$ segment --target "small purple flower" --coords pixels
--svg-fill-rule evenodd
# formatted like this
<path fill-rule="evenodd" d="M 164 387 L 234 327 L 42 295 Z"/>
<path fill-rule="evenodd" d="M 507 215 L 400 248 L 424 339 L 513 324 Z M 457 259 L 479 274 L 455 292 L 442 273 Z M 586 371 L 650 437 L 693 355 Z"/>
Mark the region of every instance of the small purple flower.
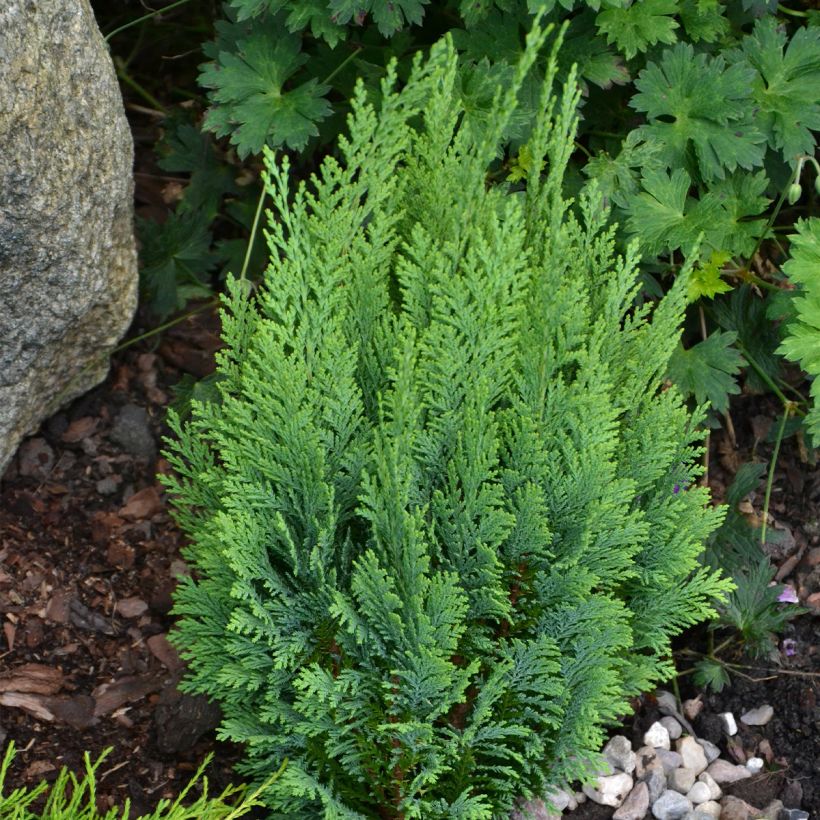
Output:
<path fill-rule="evenodd" d="M 793 657 L 797 652 L 797 644 L 795 640 L 790 638 L 787 638 L 783 640 L 781 645 L 783 653 L 788 657 Z"/>
<path fill-rule="evenodd" d="M 681 488 L 680 484 L 676 483 L 673 488 L 673 494 L 677 494 L 680 492 Z"/>
<path fill-rule="evenodd" d="M 798 603 L 799 601 L 796 591 L 791 585 L 784 585 L 783 589 L 777 599 L 780 603 Z"/>

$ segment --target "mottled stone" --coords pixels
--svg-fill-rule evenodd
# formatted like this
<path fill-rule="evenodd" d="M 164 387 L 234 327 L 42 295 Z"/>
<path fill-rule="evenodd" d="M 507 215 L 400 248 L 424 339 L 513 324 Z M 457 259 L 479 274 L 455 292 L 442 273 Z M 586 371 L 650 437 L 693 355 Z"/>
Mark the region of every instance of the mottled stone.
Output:
<path fill-rule="evenodd" d="M 719 747 L 710 741 L 703 738 L 699 738 L 699 742 L 704 751 L 708 764 L 719 758 L 721 753 Z"/>
<path fill-rule="evenodd" d="M 684 765 L 682 756 L 677 752 L 660 749 L 657 752 L 657 758 L 661 763 L 664 772 L 668 775 L 671 771 Z"/>
<path fill-rule="evenodd" d="M 612 775 L 600 776 L 590 785 L 583 786 L 583 791 L 589 799 L 601 805 L 619 807 L 633 788 L 634 782 L 630 775 L 621 772 Z"/>
<path fill-rule="evenodd" d="M 685 767 L 673 769 L 668 775 L 667 780 L 668 788 L 676 791 L 682 794 L 686 794 L 692 787 L 695 782 L 696 774 L 692 769 Z"/>
<path fill-rule="evenodd" d="M 613 767 L 625 773 L 630 774 L 636 769 L 636 754 L 632 749 L 632 745 L 628 738 L 622 735 L 616 735 L 609 740 L 602 752 L 604 757 Z"/>
<path fill-rule="evenodd" d="M 764 705 L 748 711 L 742 715 L 740 719 L 742 723 L 751 726 L 761 726 L 766 724 L 772 719 L 774 712 L 772 705 L 764 704 Z"/>
<path fill-rule="evenodd" d="M 721 806 L 716 800 L 712 800 L 701 804 L 697 807 L 698 811 L 718 820 L 721 812 Z"/>
<path fill-rule="evenodd" d="M 649 808 L 649 792 L 646 783 L 641 782 L 634 786 L 634 787 L 620 807 L 613 813 L 613 820 L 643 820 L 647 813 Z"/>
<path fill-rule="evenodd" d="M 717 784 L 722 785 L 735 782 L 750 777 L 751 773 L 743 766 L 732 764 L 722 759 L 718 759 L 710 763 L 706 771 L 714 780 Z"/>
<path fill-rule="evenodd" d="M 659 722 L 666 728 L 671 740 L 675 740 L 681 737 L 682 731 L 681 725 L 678 720 L 671 716 L 666 716 L 661 718 Z"/>
<path fill-rule="evenodd" d="M 671 746 L 668 730 L 659 722 L 657 721 L 649 727 L 643 737 L 643 743 L 656 749 L 662 749 L 669 750 Z"/>
<path fill-rule="evenodd" d="M 138 281 L 133 226 L 132 141 L 111 59 L 87 0 L 4 0 L 0 5 L 0 146 L 0 426 L 0 474 L 23 438 L 60 407 L 99 383 L 108 372 L 109 354 L 130 323 L 136 305 Z"/>
<path fill-rule="evenodd" d="M 678 752 L 681 756 L 684 766 L 693 770 L 696 776 L 707 768 L 708 762 L 703 748 L 694 737 L 688 736 L 677 741 L 676 747 Z"/>
<path fill-rule="evenodd" d="M 704 783 L 709 789 L 710 795 L 710 799 L 716 801 L 722 797 L 722 791 L 719 785 L 709 773 L 708 770 L 698 775 L 698 781 Z"/>
<path fill-rule="evenodd" d="M 519 803 L 515 810 L 510 814 L 510 820 L 560 820 L 561 812 L 551 814 L 543 800 L 534 799 Z"/>
<path fill-rule="evenodd" d="M 649 770 L 644 779 L 649 790 L 650 803 L 654 803 L 667 788 L 667 783 L 666 776 L 660 766 Z"/>
<path fill-rule="evenodd" d="M 657 760 L 657 753 L 655 749 L 649 746 L 641 746 L 636 752 L 636 761 L 635 776 L 642 779 L 648 770 Z"/>
<path fill-rule="evenodd" d="M 708 785 L 701 781 L 699 781 L 694 783 L 686 793 L 687 798 L 694 804 L 696 805 L 707 802 L 711 799 L 711 793 Z"/>
<path fill-rule="evenodd" d="M 759 812 L 758 810 L 741 799 L 733 796 L 728 796 L 723 799 L 721 806 L 720 820 L 752 820 L 758 816 Z"/>
<path fill-rule="evenodd" d="M 659 820 L 681 820 L 693 807 L 690 801 L 683 795 L 678 792 L 671 790 L 667 790 L 652 804 L 652 815 Z"/>

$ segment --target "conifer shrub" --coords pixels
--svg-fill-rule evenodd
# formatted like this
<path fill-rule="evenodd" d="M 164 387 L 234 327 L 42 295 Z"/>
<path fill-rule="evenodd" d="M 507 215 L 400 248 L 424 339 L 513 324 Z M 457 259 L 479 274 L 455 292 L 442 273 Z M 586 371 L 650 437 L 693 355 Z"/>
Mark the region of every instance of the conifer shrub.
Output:
<path fill-rule="evenodd" d="M 449 39 L 439 42 L 398 91 L 394 68 L 387 73 L 377 113 L 360 85 L 352 104 L 348 136 L 309 182 L 290 192 L 287 161 L 268 154 L 271 261 L 264 284 L 254 298 L 236 281 L 225 298 L 218 401 L 194 402 L 190 420 L 171 419 L 176 438 L 167 445 L 177 477 L 168 479 L 196 574 L 178 587 L 176 644 L 191 666 L 187 688 L 216 698 L 224 709 L 223 736 L 247 745 L 244 773 L 261 780 L 289 761 L 264 798 L 277 818 L 503 818 L 518 799 L 590 774 L 608 723 L 627 710 L 627 699 L 671 674 L 670 637 L 709 615 L 728 584 L 698 562 L 703 543 L 722 517 L 693 483 L 701 436 L 676 389 L 662 384 L 686 303 L 685 276 L 655 307 L 635 306 L 637 257 L 616 258 L 602 198 L 593 192 L 573 207 L 562 195 L 562 176 L 573 148 L 578 90 L 573 79 L 556 95 L 554 50 L 528 149 L 532 163 L 525 191 L 487 182 L 500 139 L 517 106 L 517 92 L 547 34 L 535 27 L 511 84 L 499 90 L 484 128 L 470 124 L 454 91 L 458 59 Z"/>

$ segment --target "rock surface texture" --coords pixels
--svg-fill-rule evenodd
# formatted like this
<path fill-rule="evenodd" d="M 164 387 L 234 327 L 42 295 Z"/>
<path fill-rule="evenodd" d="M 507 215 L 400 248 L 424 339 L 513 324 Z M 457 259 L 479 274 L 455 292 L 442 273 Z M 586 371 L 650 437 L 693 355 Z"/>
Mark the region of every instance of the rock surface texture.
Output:
<path fill-rule="evenodd" d="M 107 374 L 109 353 L 130 323 L 137 299 L 137 267 L 132 222 L 132 141 L 112 63 L 87 0 L 4 0 L 0 5 L 0 193 L 0 475 L 23 437 L 61 406 L 99 383 Z"/>

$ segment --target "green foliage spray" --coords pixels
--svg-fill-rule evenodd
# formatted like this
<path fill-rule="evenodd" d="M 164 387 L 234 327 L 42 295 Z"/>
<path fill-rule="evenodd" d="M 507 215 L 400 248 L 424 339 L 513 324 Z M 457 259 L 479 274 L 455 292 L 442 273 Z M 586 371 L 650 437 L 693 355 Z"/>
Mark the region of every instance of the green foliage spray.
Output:
<path fill-rule="evenodd" d="M 226 300 L 219 402 L 195 402 L 189 422 L 172 421 L 177 439 L 169 444 L 178 521 L 192 539 L 186 555 L 197 570 L 176 594 L 177 643 L 191 667 L 188 689 L 214 697 L 224 708 L 223 736 L 247 744 L 246 773 L 261 780 L 289 761 L 265 797 L 276 818 L 501 818 L 522 798 L 586 775 L 596 763 L 605 725 L 627 709 L 626 699 L 671 674 L 669 639 L 705 616 L 728 585 L 698 563 L 704 540 L 722 518 L 701 488 L 691 487 L 700 436 L 676 389 L 662 389 L 662 377 L 677 342 L 686 296 L 685 276 L 655 308 L 634 308 L 637 259 L 615 257 L 603 201 L 593 193 L 571 210 L 560 189 L 575 134 L 578 92 L 572 76 L 560 96 L 553 95 L 554 53 L 528 150 L 532 160 L 525 192 L 487 184 L 487 176 L 522 83 L 547 35 L 536 26 L 510 85 L 498 91 L 485 128 L 470 127 L 455 91 L 458 58 L 448 38 L 437 44 L 399 92 L 393 68 L 387 73 L 378 114 L 359 85 L 340 152 L 291 197 L 287 161 L 269 160 L 271 266 L 255 300 L 236 282 Z"/>

